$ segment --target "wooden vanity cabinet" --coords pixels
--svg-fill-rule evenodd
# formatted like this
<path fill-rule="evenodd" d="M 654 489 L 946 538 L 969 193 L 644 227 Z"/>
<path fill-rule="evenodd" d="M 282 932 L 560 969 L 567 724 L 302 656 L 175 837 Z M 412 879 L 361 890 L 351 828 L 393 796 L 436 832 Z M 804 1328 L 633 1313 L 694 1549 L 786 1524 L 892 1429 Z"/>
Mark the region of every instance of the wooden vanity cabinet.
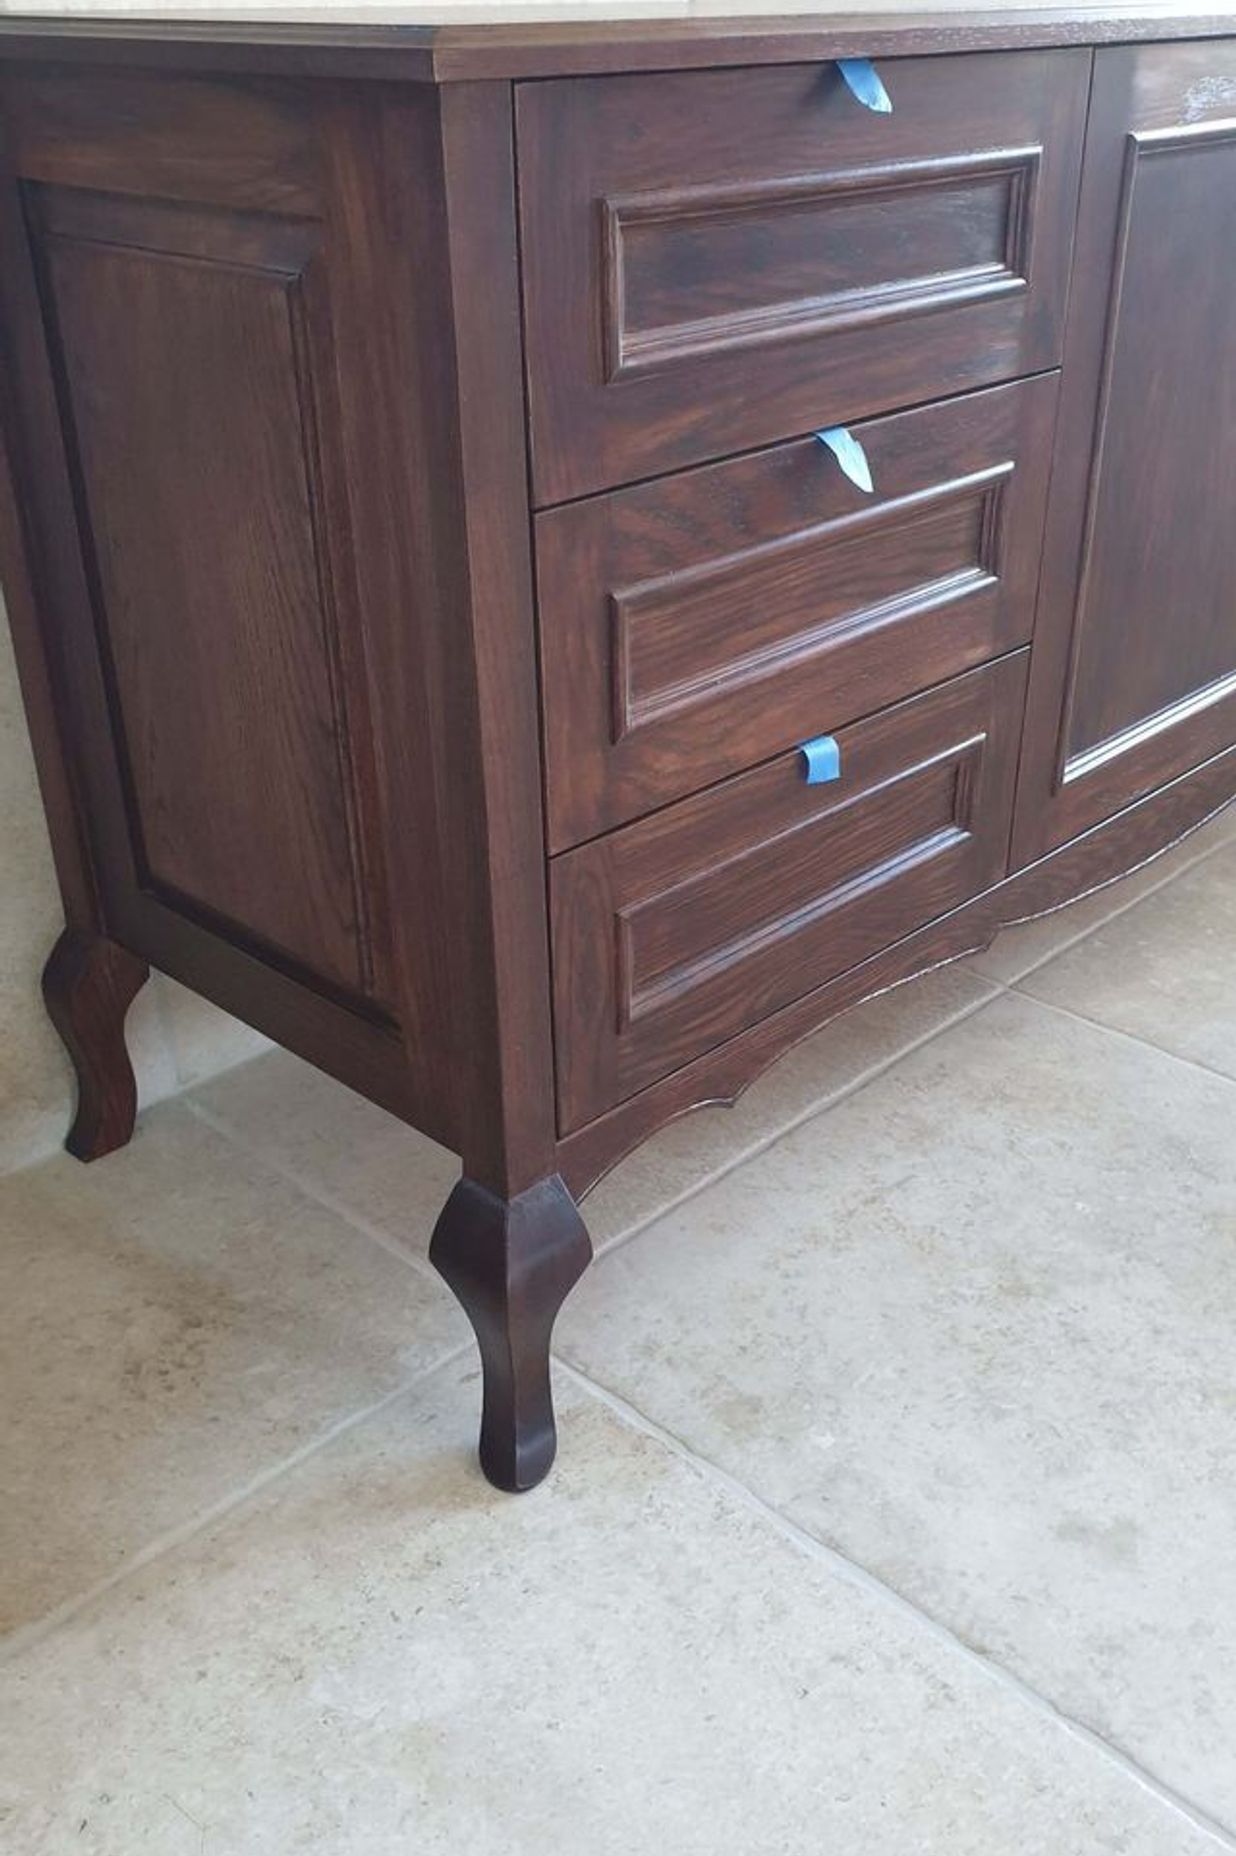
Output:
<path fill-rule="evenodd" d="M 5 592 L 67 919 L 43 986 L 81 1085 L 70 1150 L 92 1160 L 129 1139 L 136 1106 L 123 1015 L 153 963 L 461 1155 L 430 1253 L 474 1321 L 484 1365 L 481 1462 L 500 1487 L 531 1487 L 555 1451 L 548 1354 L 555 1313 L 591 1254 L 576 1201 L 626 1150 L 685 1107 L 734 1096 L 773 1058 L 846 1007 L 1144 862 L 1229 801 L 1236 784 L 1236 41 L 1211 22 L 1094 10 L 1008 16 L 458 28 L 0 21 L 0 544 Z M 836 60 L 876 55 L 893 112 L 865 110 Z"/>

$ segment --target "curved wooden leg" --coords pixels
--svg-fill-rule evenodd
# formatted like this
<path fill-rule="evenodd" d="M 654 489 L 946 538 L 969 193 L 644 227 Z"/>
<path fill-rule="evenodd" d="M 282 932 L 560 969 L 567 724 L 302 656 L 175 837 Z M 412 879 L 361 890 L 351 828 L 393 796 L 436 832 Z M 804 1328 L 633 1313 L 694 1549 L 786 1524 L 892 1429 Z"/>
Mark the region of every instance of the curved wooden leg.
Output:
<path fill-rule="evenodd" d="M 547 1475 L 557 1448 L 548 1358 L 552 1329 L 561 1304 L 592 1258 L 591 1242 L 574 1202 L 561 1179 L 553 1176 L 506 1202 L 466 1177 L 454 1188 L 436 1224 L 429 1257 L 461 1302 L 477 1335 L 483 1366 L 483 1406 L 479 1458 L 486 1477 L 499 1488 L 514 1493 L 532 1488 Z"/>
<path fill-rule="evenodd" d="M 126 1011 L 150 973 L 146 964 L 114 942 L 100 936 L 87 936 L 65 929 L 55 946 L 43 972 L 42 985 L 46 1008 L 74 1064 L 78 1087 L 77 1112 L 65 1144 L 69 1152 L 83 1161 L 95 1160 L 126 1144 L 132 1135 L 136 1112 L 136 1085 L 123 1034 Z"/>

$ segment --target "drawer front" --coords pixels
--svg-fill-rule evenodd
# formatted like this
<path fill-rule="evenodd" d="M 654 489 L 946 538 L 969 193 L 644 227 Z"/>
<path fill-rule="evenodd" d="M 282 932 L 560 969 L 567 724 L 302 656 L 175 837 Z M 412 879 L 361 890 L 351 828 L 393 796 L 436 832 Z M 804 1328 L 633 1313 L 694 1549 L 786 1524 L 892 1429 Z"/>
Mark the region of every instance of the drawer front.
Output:
<path fill-rule="evenodd" d="M 1058 363 L 1090 55 L 1064 49 L 890 61 L 881 67 L 894 103 L 891 115 L 874 114 L 855 101 L 833 63 L 551 81 L 518 88 L 520 186 L 535 500 L 544 505 L 891 408 L 1054 367 Z"/>
<path fill-rule="evenodd" d="M 999 655 L 1030 639 L 1058 378 L 1051 374 L 856 426 L 876 489 L 868 496 L 844 475 L 831 451 L 812 438 L 544 513 L 536 525 L 550 847 L 557 852 Z"/>
<path fill-rule="evenodd" d="M 808 785 L 802 756 L 795 751 L 552 861 L 550 866 L 560 1127 L 563 1134 L 978 893 L 1004 875 L 1028 653 L 1022 651 L 839 733 L 841 777 L 831 784 Z"/>

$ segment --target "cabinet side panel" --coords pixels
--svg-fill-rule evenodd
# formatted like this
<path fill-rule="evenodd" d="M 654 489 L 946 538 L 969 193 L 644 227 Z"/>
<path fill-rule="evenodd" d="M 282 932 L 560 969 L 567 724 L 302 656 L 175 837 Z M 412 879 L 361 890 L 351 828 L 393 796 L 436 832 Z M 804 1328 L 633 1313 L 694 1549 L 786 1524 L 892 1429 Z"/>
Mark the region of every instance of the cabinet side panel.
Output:
<path fill-rule="evenodd" d="M 336 322 L 347 367 L 341 374 L 342 426 L 362 600 L 369 614 L 375 732 L 382 787 L 404 1028 L 415 1063 L 453 1103 L 455 1144 L 470 1178 L 507 1199 L 553 1171 L 554 1137 L 544 848 L 525 452 L 510 85 L 464 83 L 444 88 L 390 85 L 321 101 L 322 141 L 330 156 L 328 228 Z"/>
<path fill-rule="evenodd" d="M 425 318 L 412 314 L 409 274 L 424 297 L 450 304 L 424 235 L 442 209 L 440 164 L 413 161 L 401 174 L 419 209 L 397 226 L 386 209 L 386 148 L 346 127 L 374 122 L 373 93 L 343 85 L 194 82 L 61 72 L 37 80 L 57 106 L 41 113 L 0 73 L 0 404 L 16 487 L 14 523 L 0 526 L 0 550 L 15 600 L 32 723 L 41 733 L 40 678 L 52 689 L 78 838 L 52 806 L 61 864 L 94 894 L 71 908 L 108 936 L 444 1142 L 457 1136 L 448 1043 L 437 1031 L 451 1010 L 449 897 L 434 816 L 445 785 L 431 765 L 420 709 L 399 699 L 417 687 L 419 624 L 438 609 L 437 589 L 408 569 L 431 547 L 408 490 L 419 445 L 433 453 L 439 478 L 458 479 L 408 383 L 418 367 L 435 370 L 450 401 L 450 341 L 422 356 Z M 426 91 L 427 144 L 436 153 L 436 108 Z M 375 262 L 359 275 L 357 240 L 370 241 Z M 412 248 L 397 267 L 388 260 L 408 232 Z M 400 883 L 392 894 L 392 845 L 400 846 Z"/>
<path fill-rule="evenodd" d="M 345 988 L 368 991 L 372 969 L 349 826 L 350 771 L 331 661 L 335 622 L 314 494 L 313 392 L 309 376 L 305 272 L 314 259 L 314 228 L 164 208 L 114 212 L 106 195 L 63 203 L 54 194 L 38 199 L 45 307 L 52 329 L 104 658 L 110 669 L 113 731 L 124 766 L 139 873 L 153 892 L 225 920 L 233 930 Z"/>

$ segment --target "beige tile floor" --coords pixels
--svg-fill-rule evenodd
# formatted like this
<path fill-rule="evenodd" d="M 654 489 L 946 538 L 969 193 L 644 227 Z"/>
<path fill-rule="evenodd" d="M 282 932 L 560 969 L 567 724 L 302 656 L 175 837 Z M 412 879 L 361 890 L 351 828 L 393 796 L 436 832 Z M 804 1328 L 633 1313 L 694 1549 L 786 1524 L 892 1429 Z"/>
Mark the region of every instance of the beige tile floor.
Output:
<path fill-rule="evenodd" d="M 427 1230 L 455 1172 L 450 1158 L 277 1051 L 148 1113 L 130 1149 L 89 1170 L 61 1158 L 0 1181 L 0 1389 L 5 1415 L 0 1521 L 0 1850 L 6 1855 L 610 1856 L 906 1855 L 1185 1856 L 1236 1844 L 1236 813 L 1118 887 L 1002 937 L 990 952 L 869 1003 L 783 1060 L 737 1106 L 676 1123 L 617 1170 L 589 1203 L 600 1259 L 563 1314 L 558 1337 L 562 1456 L 550 1483 L 518 1501 L 492 1493 L 472 1466 L 478 1379 L 467 1327 L 424 1260 Z"/>

